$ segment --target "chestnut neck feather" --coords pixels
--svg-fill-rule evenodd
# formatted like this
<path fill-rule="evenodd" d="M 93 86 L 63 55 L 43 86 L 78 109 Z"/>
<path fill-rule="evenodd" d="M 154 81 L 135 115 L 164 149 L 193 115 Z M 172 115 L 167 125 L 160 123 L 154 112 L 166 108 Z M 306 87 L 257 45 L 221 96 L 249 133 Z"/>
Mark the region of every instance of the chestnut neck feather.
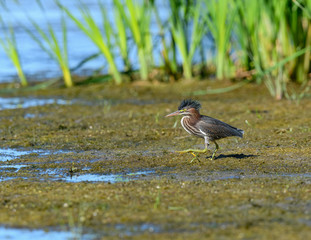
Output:
<path fill-rule="evenodd" d="M 200 112 L 193 108 L 191 108 L 187 111 L 192 115 L 187 118 L 190 124 L 195 124 L 201 117 Z"/>

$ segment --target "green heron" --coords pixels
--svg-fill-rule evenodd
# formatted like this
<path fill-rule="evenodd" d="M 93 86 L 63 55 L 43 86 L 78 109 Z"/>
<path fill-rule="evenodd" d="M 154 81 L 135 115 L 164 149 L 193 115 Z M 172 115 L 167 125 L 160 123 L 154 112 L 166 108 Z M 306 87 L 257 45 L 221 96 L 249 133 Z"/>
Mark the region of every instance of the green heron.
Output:
<path fill-rule="evenodd" d="M 195 157 L 192 161 L 197 158 L 194 152 L 201 153 L 206 153 L 209 145 L 209 141 L 213 142 L 216 147 L 212 155 L 211 160 L 215 159 L 215 155 L 219 148 L 219 147 L 216 141 L 223 138 L 232 136 L 243 137 L 244 131 L 240 129 L 234 127 L 226 123 L 208 116 L 201 115 L 199 111 L 202 105 L 197 101 L 188 99 L 187 100 L 183 100 L 178 108 L 178 111 L 171 113 L 166 116 L 167 117 L 178 115 L 183 115 L 181 122 L 182 127 L 189 133 L 201 138 L 204 138 L 205 142 L 205 147 L 203 150 L 197 149 L 189 149 L 182 151 L 176 151 L 180 153 L 184 153 L 191 152 Z"/>

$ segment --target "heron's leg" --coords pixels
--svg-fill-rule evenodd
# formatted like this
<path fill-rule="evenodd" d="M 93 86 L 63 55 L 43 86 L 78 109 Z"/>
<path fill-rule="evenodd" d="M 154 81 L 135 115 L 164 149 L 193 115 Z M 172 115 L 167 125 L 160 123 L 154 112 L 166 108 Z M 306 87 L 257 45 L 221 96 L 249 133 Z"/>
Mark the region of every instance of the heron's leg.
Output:
<path fill-rule="evenodd" d="M 190 162 L 191 164 L 194 160 L 198 160 L 198 162 L 200 162 L 199 157 L 198 159 L 197 155 L 195 155 L 192 151 L 191 153 L 194 157 Z"/>
<path fill-rule="evenodd" d="M 214 160 L 216 154 L 219 148 L 219 146 L 215 140 L 214 142 L 216 147 L 212 155 L 211 160 Z"/>
<path fill-rule="evenodd" d="M 194 152 L 199 153 L 203 153 L 207 152 L 209 144 L 208 139 L 207 137 L 203 138 L 205 139 L 205 148 L 201 150 L 202 149 L 189 149 L 181 151 L 176 151 L 176 152 L 181 153 L 185 153 L 192 152 L 190 153 L 194 154 Z"/>
<path fill-rule="evenodd" d="M 205 143 L 205 149 L 207 149 L 209 145 L 208 137 L 206 136 L 204 137 Z"/>

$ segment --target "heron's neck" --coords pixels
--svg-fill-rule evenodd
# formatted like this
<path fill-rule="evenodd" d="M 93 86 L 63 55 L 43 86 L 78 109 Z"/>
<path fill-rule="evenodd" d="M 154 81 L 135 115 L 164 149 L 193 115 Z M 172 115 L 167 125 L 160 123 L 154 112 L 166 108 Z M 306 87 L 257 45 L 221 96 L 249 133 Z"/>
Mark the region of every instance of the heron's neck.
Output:
<path fill-rule="evenodd" d="M 199 112 L 195 112 L 194 114 L 193 112 L 191 116 L 183 116 L 183 119 L 182 117 L 181 122 L 187 121 L 188 123 L 193 124 L 194 124 L 199 120 L 201 116 Z"/>
<path fill-rule="evenodd" d="M 196 113 L 189 116 L 183 116 L 183 118 L 181 120 L 181 124 L 186 131 L 188 132 L 186 125 L 187 126 L 191 126 L 195 125 L 198 120 L 199 120 L 201 116 L 200 113 Z"/>
<path fill-rule="evenodd" d="M 189 123 L 190 117 L 191 116 L 183 116 L 181 120 L 181 124 L 184 129 L 190 134 L 192 134 L 190 130 L 188 130 Z"/>
<path fill-rule="evenodd" d="M 189 118 L 191 117 L 187 116 L 183 116 L 181 120 L 182 125 L 184 121 L 189 121 Z"/>

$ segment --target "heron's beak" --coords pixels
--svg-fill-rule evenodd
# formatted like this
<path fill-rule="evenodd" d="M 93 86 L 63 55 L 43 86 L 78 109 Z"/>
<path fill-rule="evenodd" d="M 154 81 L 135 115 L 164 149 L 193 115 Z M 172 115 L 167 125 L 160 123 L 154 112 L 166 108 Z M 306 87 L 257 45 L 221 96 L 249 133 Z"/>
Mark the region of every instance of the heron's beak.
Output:
<path fill-rule="evenodd" d="M 169 117 L 179 115 L 180 113 L 179 109 L 178 111 L 171 113 L 165 116 L 165 117 Z"/>

